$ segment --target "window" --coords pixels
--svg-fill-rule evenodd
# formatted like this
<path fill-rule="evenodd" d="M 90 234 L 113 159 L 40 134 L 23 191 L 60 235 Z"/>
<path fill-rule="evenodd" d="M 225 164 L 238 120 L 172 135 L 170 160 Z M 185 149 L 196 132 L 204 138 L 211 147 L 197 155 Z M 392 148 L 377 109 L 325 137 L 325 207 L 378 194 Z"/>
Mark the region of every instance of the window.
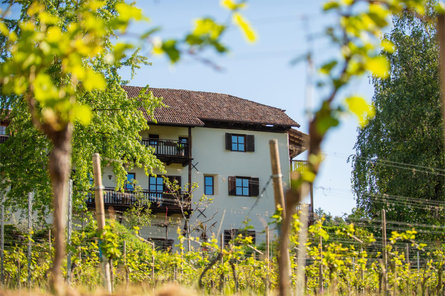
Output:
<path fill-rule="evenodd" d="M 249 179 L 247 178 L 236 178 L 235 186 L 236 190 L 236 195 L 239 196 L 249 196 Z"/>
<path fill-rule="evenodd" d="M 6 135 L 6 126 L 1 126 L 0 124 L 0 135 Z"/>
<path fill-rule="evenodd" d="M 152 146 L 157 146 L 159 138 L 159 135 L 153 134 L 149 134 L 149 145 Z"/>
<path fill-rule="evenodd" d="M 134 191 L 135 175 L 135 173 L 128 173 L 127 176 L 127 180 L 125 184 L 125 190 L 128 191 Z"/>
<path fill-rule="evenodd" d="M 204 176 L 204 194 L 207 195 L 214 195 L 214 177 L 212 176 Z"/>
<path fill-rule="evenodd" d="M 228 189 L 229 195 L 238 196 L 258 196 L 259 194 L 259 178 L 231 176 L 228 179 Z"/>
<path fill-rule="evenodd" d="M 227 132 L 225 136 L 226 142 L 226 150 L 242 152 L 253 152 L 254 150 L 254 135 L 232 134 L 228 133 Z"/>
<path fill-rule="evenodd" d="M 173 245 L 174 241 L 173 239 L 157 238 L 148 238 L 148 240 L 153 242 L 155 246 L 156 250 L 160 251 L 164 251 L 171 252 Z"/>
<path fill-rule="evenodd" d="M 164 190 L 163 177 L 159 177 L 151 176 L 149 178 L 149 196 L 152 198 L 161 198 Z"/>
<path fill-rule="evenodd" d="M 244 152 L 245 150 L 245 136 L 243 135 L 231 135 L 232 145 L 232 151 L 239 151 Z"/>
<path fill-rule="evenodd" d="M 188 138 L 186 137 L 179 137 L 179 139 L 177 147 L 178 152 L 179 156 L 187 156 L 189 152 L 188 149 Z"/>

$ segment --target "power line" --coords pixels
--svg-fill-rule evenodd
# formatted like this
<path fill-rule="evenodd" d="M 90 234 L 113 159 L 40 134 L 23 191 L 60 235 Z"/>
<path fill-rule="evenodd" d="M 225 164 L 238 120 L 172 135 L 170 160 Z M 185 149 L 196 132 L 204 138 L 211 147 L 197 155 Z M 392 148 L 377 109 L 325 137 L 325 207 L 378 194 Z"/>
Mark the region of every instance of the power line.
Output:
<path fill-rule="evenodd" d="M 345 155 L 348 159 L 352 158 L 358 161 L 365 162 L 369 162 L 373 163 L 377 165 L 381 165 L 393 167 L 403 169 L 410 170 L 414 172 L 424 173 L 428 173 L 436 175 L 445 176 L 445 169 L 435 167 L 420 165 L 409 163 L 400 162 L 379 158 L 375 158 L 367 157 L 359 155 L 355 155 Z M 331 155 L 338 158 L 343 159 L 343 157 Z M 324 155 L 329 156 L 327 153 Z"/>

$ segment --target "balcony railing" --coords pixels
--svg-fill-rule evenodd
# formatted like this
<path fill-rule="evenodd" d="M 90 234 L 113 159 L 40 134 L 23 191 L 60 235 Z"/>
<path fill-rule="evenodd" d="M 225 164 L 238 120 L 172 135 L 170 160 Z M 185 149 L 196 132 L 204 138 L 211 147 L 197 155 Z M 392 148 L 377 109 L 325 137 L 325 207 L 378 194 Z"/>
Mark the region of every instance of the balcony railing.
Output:
<path fill-rule="evenodd" d="M 294 171 L 295 171 L 306 168 L 308 165 L 308 161 L 302 160 L 292 160 L 291 166 L 291 170 Z"/>
<path fill-rule="evenodd" d="M 118 192 L 111 188 L 106 188 L 104 191 L 104 204 L 105 208 L 113 207 L 114 210 L 119 211 L 124 211 L 133 206 L 138 206 L 147 207 L 149 204 L 153 214 L 154 213 L 159 213 L 176 214 L 181 213 L 181 204 L 184 211 L 190 211 L 191 203 L 188 193 L 178 193 L 174 194 L 170 193 L 164 193 L 144 191 L 135 193 L 133 192 Z M 86 201 L 88 208 L 95 208 L 95 198 L 93 193 L 90 193 Z"/>
<path fill-rule="evenodd" d="M 10 137 L 7 135 L 0 135 L 0 144 L 6 142 L 6 140 Z"/>
<path fill-rule="evenodd" d="M 149 146 L 154 148 L 154 153 L 159 159 L 167 164 L 174 163 L 181 163 L 184 165 L 188 164 L 190 159 L 189 154 L 189 144 L 177 140 L 155 139 L 143 139 L 142 144 Z"/>

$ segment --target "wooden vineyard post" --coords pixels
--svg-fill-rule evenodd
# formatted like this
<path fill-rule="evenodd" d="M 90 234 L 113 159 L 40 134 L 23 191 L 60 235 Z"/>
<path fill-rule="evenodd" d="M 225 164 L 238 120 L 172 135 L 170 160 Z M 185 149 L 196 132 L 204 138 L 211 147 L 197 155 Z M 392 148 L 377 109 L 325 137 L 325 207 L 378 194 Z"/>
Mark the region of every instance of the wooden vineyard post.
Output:
<path fill-rule="evenodd" d="M 220 263 L 222 267 L 224 263 L 223 253 L 224 247 L 224 233 L 223 231 L 220 235 L 220 248 L 221 256 Z M 223 293 L 225 284 L 225 277 L 223 272 L 222 271 L 220 278 L 220 292 Z M 223 268 L 220 269 L 223 270 Z"/>
<path fill-rule="evenodd" d="M 269 293 L 270 287 L 270 238 L 269 227 L 267 224 L 265 228 L 266 236 L 266 255 L 265 257 L 267 266 L 266 283 L 266 295 L 270 294 Z"/>
<path fill-rule="evenodd" d="M 282 214 L 284 219 L 285 215 L 285 211 L 284 192 L 282 183 L 282 179 L 281 168 L 279 158 L 278 143 L 277 139 L 273 139 L 269 141 L 272 172 L 273 187 L 274 191 L 275 208 L 278 209 L 279 205 L 283 210 Z"/>
<path fill-rule="evenodd" d="M 123 243 L 123 259 L 125 271 L 125 279 L 126 287 L 128 287 L 129 281 L 129 274 L 128 270 L 126 256 L 127 258 L 127 253 L 126 240 L 124 240 Z"/>
<path fill-rule="evenodd" d="M 72 209 L 73 189 L 73 183 L 72 179 L 70 179 L 68 189 L 69 187 L 68 198 L 68 209 L 67 214 L 68 212 L 67 227 L 67 245 L 69 248 L 71 244 L 72 228 Z M 67 283 L 70 284 L 71 280 L 71 251 L 68 251 L 67 256 Z"/>
<path fill-rule="evenodd" d="M 308 214 L 308 208 L 307 204 L 302 204 L 301 209 L 300 221 L 301 223 L 298 240 L 299 241 L 298 254 L 297 276 L 296 285 L 296 296 L 303 296 L 305 293 L 305 277 L 306 255 L 306 246 L 307 236 Z"/>
<path fill-rule="evenodd" d="M 322 294 L 323 294 L 323 257 L 323 239 L 321 235 L 320 234 L 319 243 L 320 260 L 319 273 L 319 293 Z"/>
<path fill-rule="evenodd" d="M 31 282 L 32 274 L 31 270 L 32 262 L 32 205 L 34 194 L 34 192 L 29 192 L 28 195 L 28 247 L 27 251 L 28 271 L 28 276 L 27 280 L 28 284 L 28 288 L 31 288 Z"/>
<path fill-rule="evenodd" d="M 153 241 L 152 243 L 152 266 L 151 275 L 153 283 L 153 286 L 155 286 L 155 245 Z"/>
<path fill-rule="evenodd" d="M 99 234 L 103 232 L 105 225 L 105 215 L 103 195 L 104 188 L 102 184 L 102 177 L 100 161 L 100 156 L 98 152 L 93 155 L 93 165 L 94 181 L 95 189 L 94 187 L 95 195 L 96 216 L 98 227 Z M 100 261 L 101 259 L 101 263 L 104 273 L 105 279 L 105 283 L 108 293 L 112 293 L 111 279 L 110 268 L 108 260 L 102 256 L 101 255 Z M 101 244 L 99 239 L 99 249 Z"/>
<path fill-rule="evenodd" d="M 48 234 L 48 245 L 49 249 L 48 249 L 50 254 L 51 254 L 52 244 L 51 233 L 51 229 L 49 229 Z"/>
<path fill-rule="evenodd" d="M 5 194 L 2 194 L 1 199 L 1 213 L 0 211 L 1 226 L 0 233 L 1 231 L 0 238 L 0 261 L 1 259 L 0 265 L 0 269 L 1 283 L 2 287 L 5 283 L 4 278 L 4 218 L 5 220 L 4 214 L 4 210 Z"/>
<path fill-rule="evenodd" d="M 192 251 L 191 250 L 191 244 L 190 235 L 191 237 L 190 229 L 190 225 L 187 225 L 187 242 L 188 252 Z"/>
<path fill-rule="evenodd" d="M 387 267 L 387 247 L 386 249 L 387 244 L 386 225 L 386 213 L 384 209 L 382 209 L 382 236 L 383 256 L 383 260 L 384 268 L 383 272 L 384 290 L 384 295 L 387 295 L 388 291 L 388 286 Z"/>
<path fill-rule="evenodd" d="M 361 266 L 361 290 L 363 294 L 365 291 L 364 276 L 364 268 L 365 267 Z M 362 257 L 363 255 L 363 243 L 360 250 L 360 253 Z"/>
<path fill-rule="evenodd" d="M 285 206 L 284 193 L 282 183 L 281 166 L 280 168 L 279 156 L 278 143 L 277 139 L 273 139 L 269 141 L 270 149 L 270 153 L 274 194 L 275 209 L 281 208 L 283 221 L 281 227 L 283 226 L 286 220 L 286 210 Z M 287 233 L 283 233 L 283 229 L 279 229 L 280 243 L 280 250 L 277 254 L 277 258 L 279 263 L 279 293 L 281 296 L 285 296 L 289 295 L 289 281 L 290 267 L 288 245 L 287 239 L 288 233 L 288 229 L 284 229 Z M 287 236 L 285 240 L 283 236 Z"/>

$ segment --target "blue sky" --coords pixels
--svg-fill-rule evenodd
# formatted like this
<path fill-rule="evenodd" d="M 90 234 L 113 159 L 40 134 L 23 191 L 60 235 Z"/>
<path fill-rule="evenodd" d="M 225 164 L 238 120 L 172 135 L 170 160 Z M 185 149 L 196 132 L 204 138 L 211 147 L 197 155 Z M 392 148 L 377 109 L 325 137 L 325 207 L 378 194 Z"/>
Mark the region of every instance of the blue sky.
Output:
<path fill-rule="evenodd" d="M 336 48 L 325 38 L 321 37 L 325 26 L 335 21 L 334 17 L 322 13 L 321 8 L 323 1 L 274 1 L 259 0 L 248 2 L 248 8 L 242 13 L 248 18 L 258 34 L 258 41 L 253 44 L 247 43 L 239 30 L 231 27 L 224 36 L 223 41 L 230 49 L 230 53 L 223 56 L 218 56 L 206 51 L 201 55 L 209 59 L 225 70 L 217 71 L 189 56 L 184 56 L 182 60 L 174 66 L 169 63 L 165 57 L 148 57 L 152 65 L 141 68 L 129 84 L 141 86 L 148 84 L 153 87 L 185 89 L 225 93 L 284 109 L 288 115 L 301 124 L 300 130 L 307 133 L 306 100 L 306 63 L 302 62 L 294 66 L 290 65 L 291 60 L 312 49 L 316 64 L 320 64 L 329 57 L 337 54 Z M 321 208 L 335 215 L 350 213 L 355 204 L 351 190 L 351 164 L 347 162 L 347 157 L 353 153 L 353 148 L 357 134 L 357 121 L 351 116 L 345 116 L 340 127 L 334 129 L 328 136 L 323 146 L 326 158 L 314 189 L 315 208 Z M 160 0 L 156 1 L 138 1 L 137 4 L 151 20 L 150 24 L 139 24 L 131 28 L 131 32 L 140 32 L 150 25 L 163 27 L 160 36 L 165 38 L 182 36 L 192 28 L 194 19 L 204 16 L 211 16 L 222 22 L 227 21 L 228 13 L 220 6 L 219 1 L 189 0 Z M 370 99 L 372 95 L 372 87 L 369 83 L 369 76 L 353 82 L 343 94 L 360 94 Z M 312 105 L 316 106 L 322 97 L 322 92 L 314 88 Z M 312 45 L 307 42 L 308 36 L 312 36 Z M 125 78 L 129 79 L 128 73 L 122 73 Z M 338 103 L 343 99 L 339 96 Z M 147 50 L 142 54 L 149 54 Z"/>

